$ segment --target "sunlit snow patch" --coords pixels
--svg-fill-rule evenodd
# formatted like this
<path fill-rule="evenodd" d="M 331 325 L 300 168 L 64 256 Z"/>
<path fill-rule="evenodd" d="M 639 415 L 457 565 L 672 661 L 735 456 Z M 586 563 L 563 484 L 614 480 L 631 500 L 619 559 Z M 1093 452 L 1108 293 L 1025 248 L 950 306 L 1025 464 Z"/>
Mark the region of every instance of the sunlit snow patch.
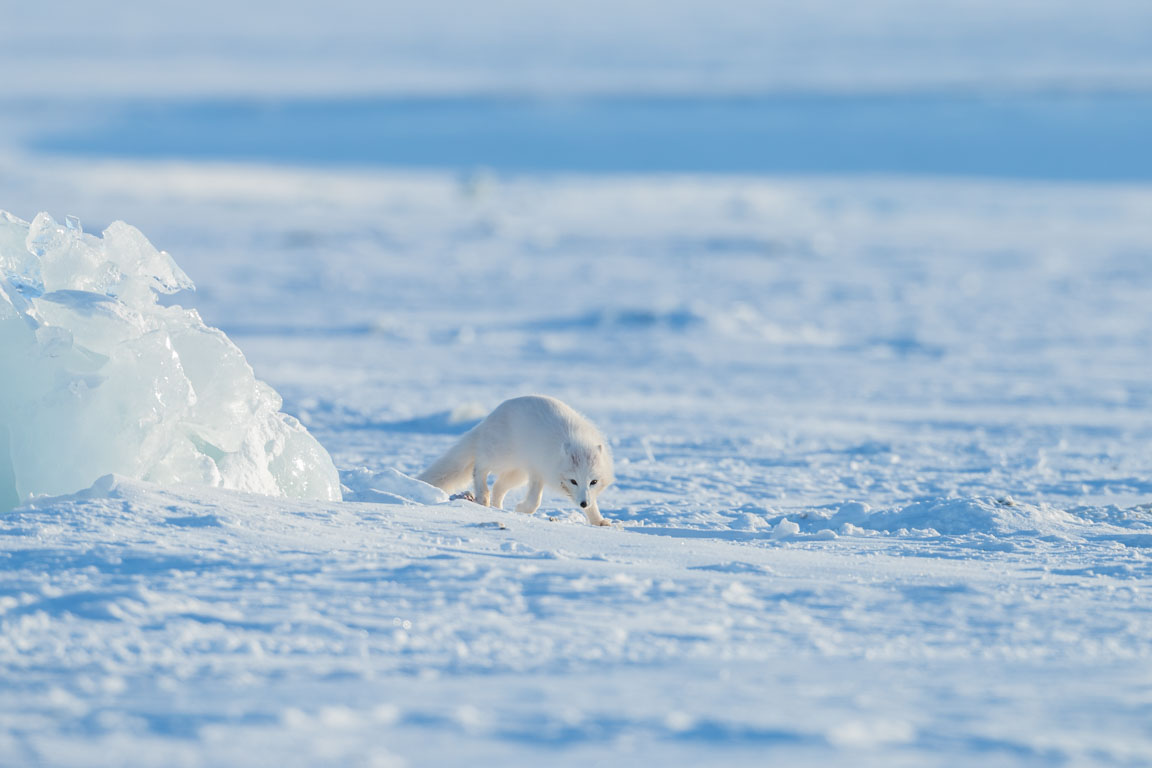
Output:
<path fill-rule="evenodd" d="M 438 488 L 403 474 L 391 467 L 378 472 L 369 471 L 366 467 L 351 470 L 342 471 L 340 475 L 344 486 L 343 493 L 345 501 L 427 505 L 441 503 L 448 500 L 448 494 Z"/>
<path fill-rule="evenodd" d="M 167 253 L 156 250 L 138 230 L 119 221 L 106 228 L 102 238 L 84 233 L 74 218 L 61 225 L 43 212 L 30 224 L 0 210 L 0 510 L 7 510 L 32 495 L 70 493 L 89 486 L 96 478 L 112 473 L 157 483 L 207 485 L 274 495 L 331 500 L 340 499 L 339 478 L 329 455 L 294 418 L 279 412 L 282 400 L 269 386 L 257 380 L 241 352 L 221 331 L 205 325 L 195 310 L 159 305 L 156 295 L 194 288 L 190 280 Z"/>
<path fill-rule="evenodd" d="M 1064 536 L 1075 530 L 1084 528 L 1087 524 L 1064 511 L 1044 504 L 1036 505 L 1017 502 L 1010 497 L 993 498 L 973 497 L 969 498 L 925 499 L 896 509 L 874 511 L 866 504 L 854 501 L 845 502 L 828 522 L 834 526 L 847 526 L 846 531 L 865 530 L 893 533 L 903 530 L 931 531 L 939 534 L 957 536 L 975 534 L 1044 536 Z"/>

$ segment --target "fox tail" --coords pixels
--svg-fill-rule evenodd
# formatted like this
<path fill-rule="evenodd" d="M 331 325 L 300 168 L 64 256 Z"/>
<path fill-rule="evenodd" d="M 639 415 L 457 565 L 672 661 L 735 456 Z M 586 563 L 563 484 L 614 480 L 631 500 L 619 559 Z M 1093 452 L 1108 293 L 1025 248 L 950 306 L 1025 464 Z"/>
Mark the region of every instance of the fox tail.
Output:
<path fill-rule="evenodd" d="M 471 482 L 475 458 L 474 442 L 476 429 L 474 428 L 468 432 L 442 456 L 417 477 L 420 480 L 450 493 L 464 488 Z"/>

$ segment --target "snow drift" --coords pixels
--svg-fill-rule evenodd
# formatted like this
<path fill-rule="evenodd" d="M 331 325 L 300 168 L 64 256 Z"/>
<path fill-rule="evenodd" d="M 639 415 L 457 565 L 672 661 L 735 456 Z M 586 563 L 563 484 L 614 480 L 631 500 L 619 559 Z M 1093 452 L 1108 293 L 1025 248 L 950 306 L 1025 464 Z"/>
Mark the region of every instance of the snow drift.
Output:
<path fill-rule="evenodd" d="M 192 282 L 166 252 L 158 251 L 138 230 L 122 222 L 112 223 L 100 238 L 83 232 L 75 218 L 61 225 L 42 212 L 30 224 L 0 210 L 0 441 L 0 512 L 33 495 L 70 493 L 89 486 L 97 477 L 112 473 L 162 484 L 193 484 L 304 498 L 339 500 L 339 478 L 329 455 L 296 419 L 279 412 L 282 400 L 269 386 L 257 380 L 240 350 L 220 330 L 206 326 L 195 310 L 160 305 L 156 295 L 194 288 Z"/>
<path fill-rule="evenodd" d="M 998 498 L 982 497 L 958 498 L 930 498 L 892 509 L 873 510 L 866 504 L 853 500 L 842 504 L 829 522 L 833 528 L 846 525 L 884 533 L 913 530 L 930 531 L 947 536 L 961 536 L 973 534 L 991 534 L 999 537 L 1022 536 L 1063 536 L 1092 524 L 1050 505 L 1022 503 L 1006 496 Z"/>

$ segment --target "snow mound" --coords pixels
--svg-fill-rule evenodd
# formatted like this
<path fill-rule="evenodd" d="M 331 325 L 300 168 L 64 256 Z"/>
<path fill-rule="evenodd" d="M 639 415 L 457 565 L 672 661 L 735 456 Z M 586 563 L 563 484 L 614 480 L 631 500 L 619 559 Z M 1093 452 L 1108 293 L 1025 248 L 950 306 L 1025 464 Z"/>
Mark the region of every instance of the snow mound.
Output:
<path fill-rule="evenodd" d="M 221 331 L 205 325 L 195 310 L 159 305 L 156 295 L 194 288 L 191 281 L 167 253 L 157 250 L 137 229 L 118 221 L 99 237 L 84 233 L 74 218 L 61 225 L 42 212 L 30 224 L 0 210 L 0 353 L 5 373 L 0 379 L 0 512 L 36 494 L 61 495 L 89 487 L 96 478 L 113 473 L 161 484 L 192 484 L 295 497 L 331 500 L 340 499 L 339 478 L 329 455 L 294 418 L 279 412 L 282 402 L 276 392 L 256 378 L 241 352 Z"/>
<path fill-rule="evenodd" d="M 362 467 L 340 472 L 345 501 L 381 503 L 431 505 L 448 501 L 448 494 L 438 488 L 406 475 L 390 467 L 377 473 Z"/>
<path fill-rule="evenodd" d="M 1083 522 L 1063 511 L 1046 505 L 1035 505 L 1017 502 L 1009 497 L 998 498 L 977 497 L 969 498 L 931 499 L 917 502 L 897 509 L 872 511 L 865 503 L 847 501 L 828 522 L 834 527 L 847 525 L 875 531 L 892 532 L 903 530 L 924 530 L 946 535 L 964 535 L 976 533 L 1007 535 L 1064 535 L 1072 529 L 1082 527 Z"/>

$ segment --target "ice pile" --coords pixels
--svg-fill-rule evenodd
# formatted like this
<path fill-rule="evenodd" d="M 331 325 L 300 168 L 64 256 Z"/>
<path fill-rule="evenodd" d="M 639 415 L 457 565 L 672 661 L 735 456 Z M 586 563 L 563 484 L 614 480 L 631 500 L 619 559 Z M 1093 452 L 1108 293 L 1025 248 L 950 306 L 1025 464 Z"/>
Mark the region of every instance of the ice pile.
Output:
<path fill-rule="evenodd" d="M 0 210 L 0 512 L 33 495 L 76 492 L 109 472 L 162 484 L 193 484 L 304 498 L 339 500 L 339 477 L 329 455 L 296 419 L 279 412 L 282 400 L 269 386 L 257 380 L 240 350 L 220 331 L 205 325 L 195 310 L 160 305 L 156 295 L 193 288 L 192 283 L 167 253 L 156 250 L 138 230 L 119 221 L 106 228 L 102 238 L 83 233 L 75 218 L 61 225 L 42 212 L 30 224 Z"/>

